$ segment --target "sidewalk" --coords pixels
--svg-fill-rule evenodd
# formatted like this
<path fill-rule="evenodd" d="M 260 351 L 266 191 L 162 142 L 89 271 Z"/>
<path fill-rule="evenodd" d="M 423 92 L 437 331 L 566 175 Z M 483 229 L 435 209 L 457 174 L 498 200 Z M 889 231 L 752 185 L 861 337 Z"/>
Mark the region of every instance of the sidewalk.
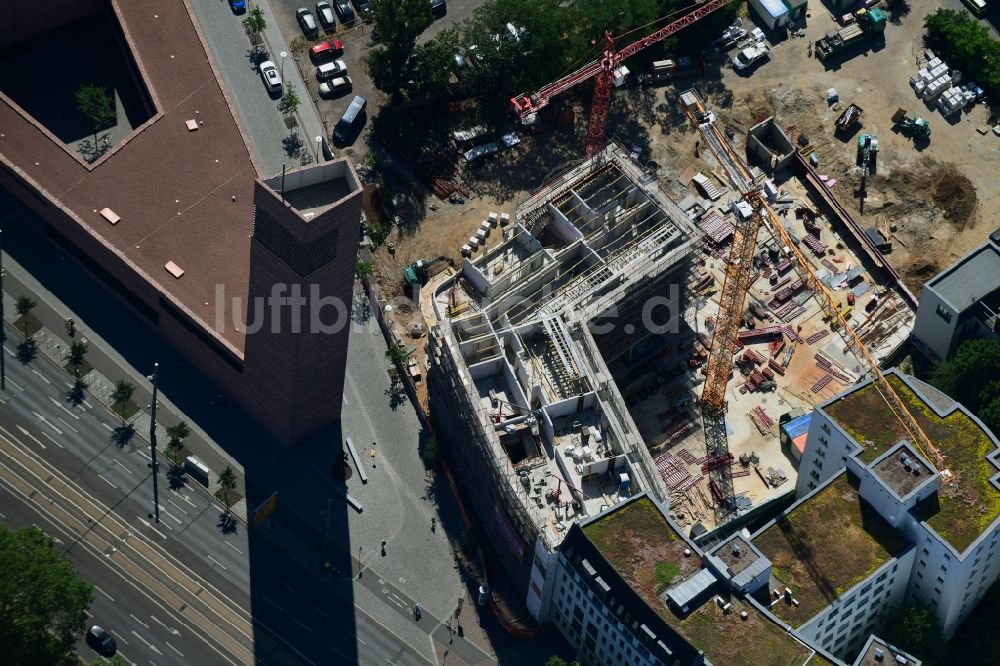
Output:
<path fill-rule="evenodd" d="M 138 412 L 128 419 L 135 429 L 135 436 L 148 445 L 151 417 L 148 411 L 152 398 L 152 382 L 138 372 L 116 353 L 114 349 L 80 320 L 78 316 L 57 300 L 15 261 L 6 253 L 3 258 L 4 272 L 4 292 L 3 296 L 4 322 L 11 340 L 20 342 L 23 333 L 14 323 L 19 319 L 15 308 L 16 300 L 22 295 L 30 297 L 37 305 L 30 313 L 42 326 L 34 335 L 39 353 L 61 367 L 65 367 L 65 356 L 72 341 L 84 341 L 89 344 L 85 362 L 93 368 L 82 378 L 86 386 L 87 399 L 103 406 L 112 414 L 118 414 L 112 409 L 110 396 L 116 381 L 125 380 L 136 387 L 131 402 L 138 406 Z M 157 425 L 157 452 L 165 460 L 164 451 L 168 438 L 165 429 L 185 419 L 193 432 L 184 441 L 184 447 L 210 468 L 209 488 L 197 483 L 189 484 L 201 488 L 213 497 L 218 487 L 218 474 L 228 466 L 237 474 L 237 491 L 244 497 L 243 467 L 213 442 L 193 421 L 189 419 L 161 392 L 158 396 Z M 241 499 L 230 508 L 232 513 L 246 524 L 247 520 L 246 500 Z M 74 339 L 69 337 L 65 325 L 66 319 L 74 319 L 76 329 Z M 66 386 L 72 386 L 72 375 L 66 373 Z"/>

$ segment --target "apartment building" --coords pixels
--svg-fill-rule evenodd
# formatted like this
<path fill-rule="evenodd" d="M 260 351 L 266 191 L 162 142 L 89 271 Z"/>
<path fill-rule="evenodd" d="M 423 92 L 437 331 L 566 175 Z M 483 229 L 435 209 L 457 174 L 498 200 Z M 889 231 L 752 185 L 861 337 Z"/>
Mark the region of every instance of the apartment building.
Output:
<path fill-rule="evenodd" d="M 933 361 L 947 359 L 962 341 L 978 338 L 1000 338 L 1000 229 L 992 233 L 986 242 L 940 272 L 925 284 L 921 297 L 911 340 L 918 349 Z"/>
<path fill-rule="evenodd" d="M 894 370 L 887 375 L 911 413 L 943 458 L 942 465 L 931 452 L 921 451 L 904 438 L 903 427 L 892 418 L 877 389 L 870 383 L 863 383 L 817 407 L 810 425 L 796 492 L 807 501 L 833 480 L 848 476 L 865 505 L 913 548 L 912 563 L 900 562 L 899 574 L 906 580 L 906 593 L 901 599 L 889 598 L 890 607 L 911 599 L 932 607 L 947 637 L 952 636 L 1000 573 L 1000 556 L 996 555 L 1000 538 L 1000 451 L 997 439 L 966 408 L 930 386 Z"/>
<path fill-rule="evenodd" d="M 586 665 L 744 666 L 748 664 L 782 666 L 881 663 L 888 657 L 897 665 L 921 662 L 867 632 L 854 648 L 835 653 L 811 627 L 797 628 L 796 609 L 819 605 L 808 590 L 773 593 L 779 568 L 746 532 L 735 534 L 706 552 L 683 534 L 667 513 L 667 507 L 645 493 L 571 526 L 549 569 L 551 588 L 541 613 L 578 649 L 577 657 Z M 871 556 L 882 563 L 840 599 L 846 615 L 850 607 L 869 609 L 871 604 L 861 599 L 884 595 L 864 586 L 877 580 L 894 598 L 902 595 L 906 587 L 894 579 L 907 565 L 888 552 L 865 546 L 865 555 L 856 562 L 859 569 L 870 565 Z M 844 512 L 846 526 L 858 515 L 854 509 Z M 829 494 L 839 497 L 845 490 L 834 482 Z M 765 548 L 774 548 L 774 539 L 763 538 Z M 912 547 L 900 552 L 912 558 Z M 864 531 L 859 522 L 851 530 Z M 798 515 L 790 519 L 798 525 Z M 833 648 L 839 643 L 826 641 Z"/>

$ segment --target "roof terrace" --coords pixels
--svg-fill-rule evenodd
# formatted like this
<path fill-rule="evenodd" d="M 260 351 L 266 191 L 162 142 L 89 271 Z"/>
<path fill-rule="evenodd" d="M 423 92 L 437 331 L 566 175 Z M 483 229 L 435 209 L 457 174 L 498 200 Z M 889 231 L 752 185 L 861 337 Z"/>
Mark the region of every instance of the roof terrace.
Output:
<path fill-rule="evenodd" d="M 944 458 L 951 475 L 943 480 L 935 501 L 927 501 L 922 508 L 922 518 L 940 535 L 961 553 L 1000 516 L 1000 492 L 989 480 L 998 473 L 997 467 L 986 457 L 998 448 L 995 439 L 957 404 L 942 416 L 898 375 L 892 374 L 888 379 L 920 427 Z M 868 464 L 890 446 L 906 436 L 904 428 L 895 418 L 874 386 L 869 384 L 838 399 L 823 408 L 857 443 L 872 442 L 858 456 Z"/>
<path fill-rule="evenodd" d="M 772 577 L 791 589 L 798 606 L 781 599 L 771 606 L 772 613 L 793 626 L 798 628 L 890 559 L 905 550 L 907 543 L 866 503 L 861 501 L 852 480 L 843 472 L 817 492 L 799 503 L 753 538 L 753 543 L 772 563 Z"/>

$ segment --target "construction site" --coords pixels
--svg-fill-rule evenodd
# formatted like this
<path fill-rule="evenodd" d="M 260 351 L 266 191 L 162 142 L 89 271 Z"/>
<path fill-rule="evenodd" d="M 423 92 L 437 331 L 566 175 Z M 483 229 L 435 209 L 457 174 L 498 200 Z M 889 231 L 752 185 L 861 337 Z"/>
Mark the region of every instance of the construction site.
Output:
<path fill-rule="evenodd" d="M 770 119 L 754 128 L 744 154 L 732 147 L 694 90 L 683 94 L 682 105 L 703 138 L 716 173 L 696 174 L 685 197 L 669 196 L 653 171 L 615 142 L 553 178 L 511 212 L 469 222 L 460 270 L 447 270 L 429 281 L 417 297 L 430 332 L 427 349 L 429 406 L 461 467 L 459 476 L 520 591 L 529 589 L 533 548 L 553 551 L 572 522 L 602 512 L 642 490 L 669 501 L 671 517 L 695 538 L 709 541 L 768 511 L 769 504 L 794 494 L 797 456 L 778 442 L 781 417 L 801 413 L 852 385 L 900 348 L 912 328 L 915 302 L 852 219 L 809 169 L 778 184 L 751 162 L 793 170 L 786 137 Z"/>

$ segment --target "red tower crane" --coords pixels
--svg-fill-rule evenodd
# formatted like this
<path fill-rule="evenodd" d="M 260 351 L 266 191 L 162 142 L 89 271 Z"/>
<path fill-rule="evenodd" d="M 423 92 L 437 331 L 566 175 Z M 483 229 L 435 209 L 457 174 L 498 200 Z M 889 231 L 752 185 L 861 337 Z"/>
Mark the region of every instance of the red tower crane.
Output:
<path fill-rule="evenodd" d="M 545 86 L 533 95 L 522 94 L 511 99 L 512 110 L 524 121 L 548 105 L 553 97 L 578 84 L 596 77 L 590 117 L 587 130 L 586 155 L 590 156 L 604 146 L 607 120 L 610 107 L 614 72 L 625 59 L 681 30 L 729 3 L 733 0 L 709 0 L 673 22 L 620 50 L 615 50 L 615 38 L 607 31 L 604 37 L 605 44 L 600 58 L 567 75 Z"/>

